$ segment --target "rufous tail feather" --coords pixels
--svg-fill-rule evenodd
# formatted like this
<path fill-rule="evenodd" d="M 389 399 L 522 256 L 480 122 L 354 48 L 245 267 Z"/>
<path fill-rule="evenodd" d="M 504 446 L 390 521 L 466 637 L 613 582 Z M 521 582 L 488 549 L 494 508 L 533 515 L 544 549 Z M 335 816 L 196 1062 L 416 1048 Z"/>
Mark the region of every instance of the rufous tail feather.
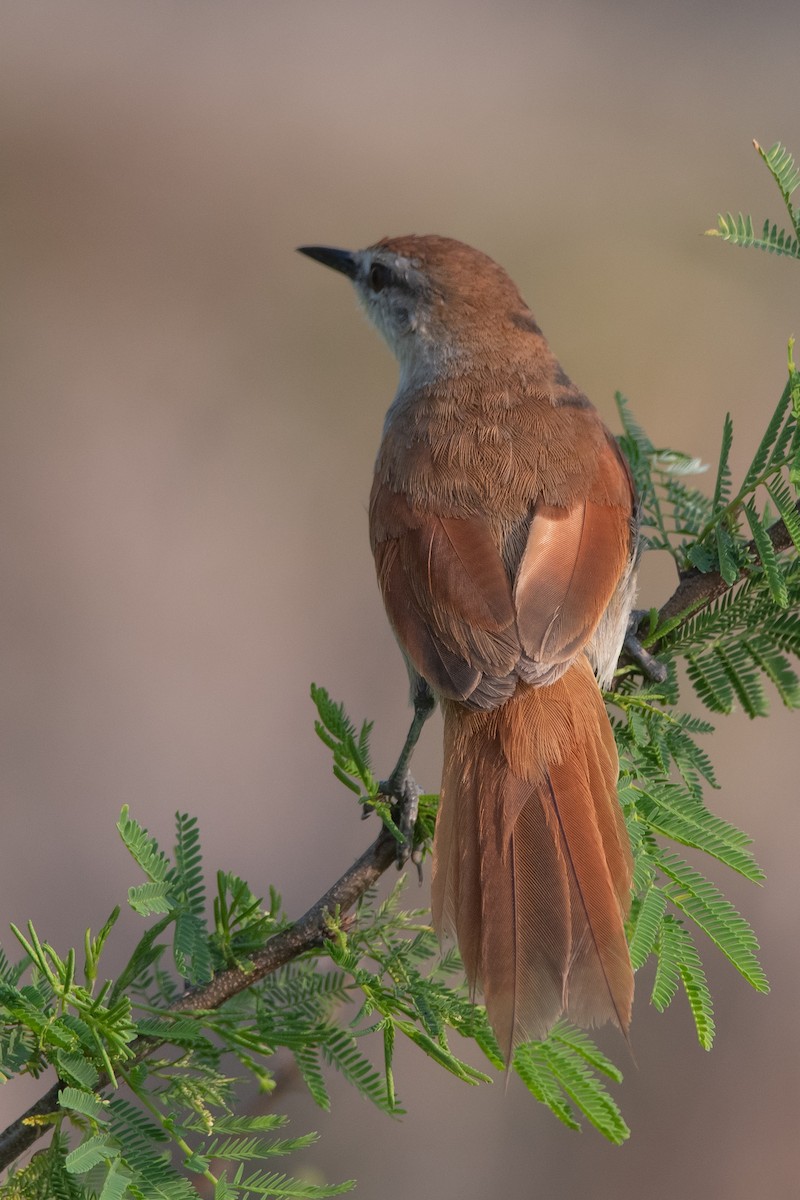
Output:
<path fill-rule="evenodd" d="M 483 993 L 490 1021 L 508 1062 L 520 1041 L 544 1037 L 562 1014 L 584 1027 L 612 1021 L 626 1034 L 631 1014 L 634 981 L 623 924 L 629 912 L 632 863 L 629 842 L 616 792 L 618 762 L 612 731 L 598 687 L 586 658 L 581 656 L 561 678 L 545 688 L 519 684 L 514 696 L 493 711 L 472 710 L 445 700 L 444 775 L 434 848 L 432 896 L 434 923 L 440 935 L 456 935 L 471 990 Z"/>

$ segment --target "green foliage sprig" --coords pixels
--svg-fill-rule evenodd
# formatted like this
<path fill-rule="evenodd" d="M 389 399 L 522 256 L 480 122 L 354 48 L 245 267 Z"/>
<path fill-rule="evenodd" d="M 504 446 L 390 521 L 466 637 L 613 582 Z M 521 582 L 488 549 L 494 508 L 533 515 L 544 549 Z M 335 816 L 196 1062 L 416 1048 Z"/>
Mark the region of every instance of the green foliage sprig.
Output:
<path fill-rule="evenodd" d="M 775 686 L 784 704 L 796 708 L 800 702 L 800 683 L 787 657 L 800 655 L 800 517 L 797 506 L 797 486 L 800 481 L 800 377 L 789 344 L 789 379 L 739 488 L 733 493 L 728 464 L 734 429 L 729 414 L 724 421 L 721 451 L 712 498 L 687 482 L 702 466 L 688 456 L 657 450 L 633 419 L 625 399 L 618 394 L 617 401 L 624 432 L 619 440 L 631 463 L 642 504 L 642 530 L 646 548 L 668 551 L 686 581 L 693 579 L 695 596 L 686 588 L 686 605 L 675 614 L 672 602 L 664 614 L 651 613 L 641 634 L 644 647 L 656 649 L 665 663 L 684 656 L 688 674 L 701 700 L 713 711 L 729 713 L 736 702 L 751 716 L 766 715 L 768 708 L 764 680 Z"/>
<path fill-rule="evenodd" d="M 703 787 L 717 787 L 711 760 L 695 738 L 714 732 L 711 724 L 680 711 L 677 665 L 681 660 L 697 696 L 712 712 L 729 713 L 737 705 L 752 718 L 767 715 L 770 684 L 786 707 L 800 708 L 800 680 L 791 659 L 800 656 L 800 523 L 797 516 L 797 484 L 800 477 L 800 381 L 789 346 L 789 379 L 739 488 L 734 492 L 728 463 L 734 430 L 730 416 L 725 419 L 720 457 L 711 498 L 688 482 L 703 466 L 687 455 L 657 450 L 634 420 L 623 397 L 617 397 L 624 432 L 620 441 L 631 463 L 642 504 L 642 524 L 646 547 L 669 552 L 682 576 L 686 605 L 671 603 L 647 615 L 640 631 L 644 647 L 655 648 L 668 671 L 664 684 L 643 684 L 634 663 L 620 668 L 611 701 L 622 715 L 613 721 L 621 759 L 620 798 L 626 809 L 636 859 L 635 896 L 631 917 L 631 953 L 636 969 L 653 953 L 658 960 L 651 1001 L 661 1010 L 669 1004 L 682 982 L 694 1016 L 700 1044 L 709 1049 L 714 1037 L 713 1004 L 698 948 L 689 930 L 707 936 L 754 989 L 768 991 L 752 929 L 713 883 L 660 843 L 663 837 L 708 855 L 755 883 L 764 877 L 750 853 L 747 835 L 709 812 L 703 801 Z"/>
<path fill-rule="evenodd" d="M 789 151 L 778 142 L 767 152 L 754 139 L 753 146 L 766 165 L 777 186 L 788 213 L 791 229 L 780 228 L 767 218 L 764 222 L 760 236 L 756 234 L 751 215 L 739 213 L 735 216 L 729 212 L 718 216 L 718 228 L 706 231 L 707 235 L 721 238 L 735 245 L 746 247 L 754 246 L 767 252 L 800 259 L 800 206 L 793 206 L 791 197 L 800 185 L 800 171 Z"/>
<path fill-rule="evenodd" d="M 141 915 L 165 914 L 144 933 L 116 982 L 107 980 L 95 992 L 101 953 L 120 910 L 116 908 L 96 939 L 87 931 L 84 982 L 77 982 L 75 951 L 62 958 L 29 924 L 26 936 L 12 927 L 25 955 L 16 966 L 0 961 L 0 1062 L 4 1077 L 56 1068 L 59 1078 L 53 1105 L 33 1118 L 36 1128 L 52 1127 L 52 1142 L 0 1190 L 2 1196 L 120 1199 L 125 1196 L 179 1200 L 198 1195 L 189 1179 L 199 1176 L 213 1185 L 215 1198 L 332 1196 L 350 1190 L 354 1183 L 315 1186 L 264 1167 L 272 1158 L 306 1149 L 317 1136 L 274 1137 L 286 1122 L 280 1115 L 235 1116 L 233 1080 L 223 1068 L 222 1057 L 233 1055 L 267 1092 L 275 1086 L 273 1074 L 263 1063 L 281 1047 L 309 1041 L 316 1030 L 314 1045 L 333 1048 L 328 1059 L 353 1075 L 365 1062 L 328 1020 L 346 997 L 336 976 L 288 967 L 218 1011 L 180 1013 L 182 997 L 175 974 L 162 966 L 169 934 L 175 969 L 184 979 L 202 983 L 234 963 L 247 965 L 247 955 L 287 925 L 275 893 L 267 909 L 235 875 L 218 872 L 213 929 L 206 928 L 203 872 L 196 819 L 178 813 L 175 858 L 171 860 L 124 808 L 119 823 L 121 838 L 149 882 L 129 888 L 128 903 Z M 123 1084 L 139 1103 L 135 1106 L 121 1094 Z"/>

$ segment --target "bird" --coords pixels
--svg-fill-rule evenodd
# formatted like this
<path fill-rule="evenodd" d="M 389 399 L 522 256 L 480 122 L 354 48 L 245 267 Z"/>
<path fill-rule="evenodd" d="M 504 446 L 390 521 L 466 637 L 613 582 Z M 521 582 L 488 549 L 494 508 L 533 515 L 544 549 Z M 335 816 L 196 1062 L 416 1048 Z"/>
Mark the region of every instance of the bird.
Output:
<path fill-rule="evenodd" d="M 473 1001 L 480 995 L 506 1064 L 521 1042 L 544 1039 L 562 1016 L 584 1028 L 612 1021 L 628 1039 L 634 984 L 625 928 L 631 905 L 632 859 L 629 838 L 617 795 L 618 755 L 601 691 L 613 677 L 635 599 L 638 537 L 636 496 L 629 466 L 594 406 L 564 371 L 511 277 L 492 258 L 457 240 L 432 234 L 384 238 L 360 251 L 305 245 L 299 251 L 350 278 L 365 313 L 387 342 L 400 364 L 398 387 L 385 418 L 369 505 L 370 540 L 385 609 L 408 668 L 415 710 L 408 751 L 436 700 L 444 717 L 444 763 L 432 858 L 432 917 L 439 938 L 455 935 Z"/>

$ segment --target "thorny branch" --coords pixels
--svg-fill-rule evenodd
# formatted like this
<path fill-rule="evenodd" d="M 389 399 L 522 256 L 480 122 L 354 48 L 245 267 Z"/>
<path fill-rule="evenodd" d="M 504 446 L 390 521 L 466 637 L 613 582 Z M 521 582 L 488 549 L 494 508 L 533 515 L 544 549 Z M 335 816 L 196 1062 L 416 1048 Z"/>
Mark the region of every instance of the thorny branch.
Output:
<path fill-rule="evenodd" d="M 319 946 L 325 940 L 327 916 L 337 909 L 344 914 L 371 887 L 396 859 L 397 843 L 387 830 L 383 829 L 375 841 L 324 895 L 290 928 L 276 935 L 252 958 L 253 968 L 248 972 L 235 967 L 217 973 L 210 983 L 187 990 L 170 1011 L 175 1012 L 214 1009 L 309 949 Z M 717 571 L 705 573 L 692 569 L 682 574 L 678 587 L 659 611 L 659 625 L 684 613 L 692 615 L 737 584 L 728 585 Z M 47 1126 L 35 1123 L 36 1119 L 56 1111 L 61 1083 L 57 1081 L 44 1095 L 0 1134 L 0 1171 L 9 1166 L 43 1134 Z M 768 533 L 776 551 L 787 549 L 792 541 L 783 520 L 778 520 L 769 528 Z M 158 1046 L 153 1041 L 142 1039 L 134 1048 L 139 1058 L 144 1058 Z M 752 559 L 760 561 L 753 541 L 747 545 Z M 799 500 L 795 509 L 800 517 Z"/>

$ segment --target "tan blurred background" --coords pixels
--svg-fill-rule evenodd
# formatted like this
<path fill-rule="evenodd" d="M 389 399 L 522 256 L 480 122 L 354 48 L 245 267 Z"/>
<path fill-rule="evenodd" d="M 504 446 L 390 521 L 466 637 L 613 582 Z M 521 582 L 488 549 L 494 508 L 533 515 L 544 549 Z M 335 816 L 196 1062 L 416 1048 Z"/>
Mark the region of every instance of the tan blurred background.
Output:
<path fill-rule="evenodd" d="M 61 949 L 101 922 L 136 876 L 113 830 L 122 803 L 169 844 L 176 807 L 199 815 L 211 865 L 237 870 L 257 888 L 278 885 L 290 913 L 300 913 L 369 841 L 313 732 L 308 683 L 321 682 L 357 716 L 375 717 L 378 769 L 390 767 L 407 722 L 404 672 L 381 611 L 367 544 L 365 507 L 374 452 L 395 377 L 390 356 L 358 315 L 346 282 L 293 253 L 303 241 L 360 247 L 385 234 L 442 232 L 477 244 L 511 269 L 566 367 L 613 423 L 613 389 L 624 389 L 654 439 L 713 459 L 725 410 L 736 419 L 735 466 L 741 468 L 783 384 L 786 337 L 799 332 L 798 271 L 790 262 L 731 249 L 698 235 L 727 207 L 780 217 L 775 193 L 749 142 L 783 140 L 800 155 L 793 3 L 765 0 L 758 4 L 465 2 L 409 3 L 8 0 L 0 5 L 1 334 L 0 629 L 3 836 L 0 879 L 2 926 L 30 918 Z M 409 1117 L 392 1123 L 333 1080 L 334 1114 L 321 1115 L 299 1089 L 280 1098 L 298 1133 L 316 1127 L 324 1136 L 306 1164 L 331 1180 L 356 1175 L 361 1197 L 681 1197 L 782 1198 L 797 1195 L 798 1028 L 796 717 L 778 710 L 769 722 L 722 719 L 712 748 L 723 785 L 712 806 L 751 831 L 769 882 L 760 890 L 715 872 L 757 927 L 773 994 L 757 997 L 718 954 L 706 954 L 720 1031 L 710 1056 L 696 1046 L 684 998 L 662 1017 L 648 1006 L 648 979 L 641 979 L 633 1032 L 636 1068 L 612 1034 L 602 1041 L 627 1071 L 620 1099 L 634 1137 L 616 1150 L 592 1132 L 569 1134 L 517 1085 L 469 1089 L 404 1051 L 396 1075 Z M 415 764 L 418 779 L 437 786 L 438 730 L 429 729 Z M 668 571 L 649 565 L 642 600 L 658 604 L 672 587 Z M 9 1085 L 0 1095 L 3 1124 L 40 1090 Z M 116 958 L 140 930 L 129 916 Z"/>

